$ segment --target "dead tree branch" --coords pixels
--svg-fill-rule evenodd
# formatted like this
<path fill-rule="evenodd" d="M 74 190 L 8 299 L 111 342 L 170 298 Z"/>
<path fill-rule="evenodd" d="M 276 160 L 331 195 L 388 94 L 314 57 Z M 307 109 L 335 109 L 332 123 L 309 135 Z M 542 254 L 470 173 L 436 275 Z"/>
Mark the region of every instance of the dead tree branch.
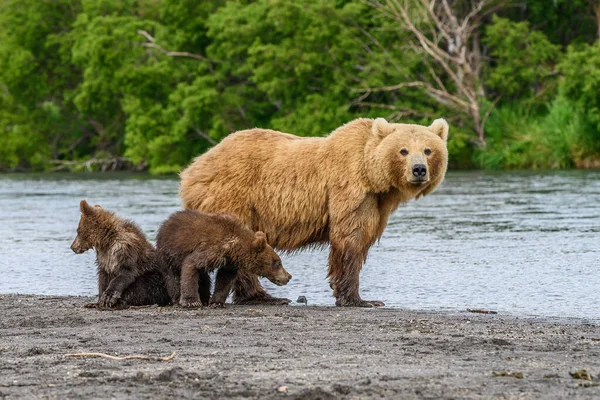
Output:
<path fill-rule="evenodd" d="M 213 146 L 217 144 L 217 142 L 205 132 L 194 126 L 193 129 L 196 134 L 200 137 L 204 139 L 212 145 L 214 145 Z"/>
<path fill-rule="evenodd" d="M 476 142 L 481 145 L 485 145 L 484 128 L 490 113 L 498 99 L 493 102 L 482 118 L 481 104 L 485 98 L 481 76 L 483 62 L 479 40 L 479 27 L 483 19 L 498 9 L 506 0 L 474 0 L 467 2 L 460 0 L 367 0 L 369 4 L 384 15 L 397 23 L 400 28 L 410 33 L 408 46 L 414 51 L 423 55 L 426 74 L 417 81 L 410 81 L 382 87 L 355 90 L 363 93 L 359 102 L 365 104 L 364 93 L 371 93 L 383 91 L 399 91 L 411 88 L 419 88 L 432 99 L 470 117 L 476 134 Z M 464 9 L 465 4 L 469 5 L 468 9 Z"/>
<path fill-rule="evenodd" d="M 218 61 L 209 59 L 206 57 L 201 55 L 188 52 L 174 51 L 168 50 L 161 46 L 156 43 L 154 37 L 150 35 L 147 31 L 143 30 L 138 30 L 137 33 L 145 37 L 147 41 L 141 45 L 148 48 L 153 48 L 158 50 L 167 56 L 172 57 L 182 57 L 195 59 L 201 61 L 206 61 L 212 63 L 218 63 Z"/>
<path fill-rule="evenodd" d="M 85 358 L 89 357 L 96 358 L 105 358 L 113 360 L 123 360 L 138 359 L 145 360 L 164 361 L 168 361 L 172 360 L 175 356 L 177 352 L 173 352 L 171 355 L 164 357 L 154 357 L 141 355 L 119 356 L 113 356 L 108 354 L 102 353 L 77 353 L 65 354 L 64 357 L 78 357 Z"/>

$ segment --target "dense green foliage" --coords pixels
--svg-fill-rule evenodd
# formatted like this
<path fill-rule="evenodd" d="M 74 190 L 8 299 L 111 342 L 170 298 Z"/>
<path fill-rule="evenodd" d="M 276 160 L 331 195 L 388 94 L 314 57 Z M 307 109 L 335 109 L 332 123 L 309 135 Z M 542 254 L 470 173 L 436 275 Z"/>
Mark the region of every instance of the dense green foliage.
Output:
<path fill-rule="evenodd" d="M 394 121 L 428 124 L 433 118 L 444 117 L 451 123 L 450 166 L 461 168 L 600 168 L 600 48 L 597 23 L 587 0 L 535 0 L 506 2 L 478 26 L 483 66 L 477 79 L 482 83 L 479 100 L 485 125 L 485 146 L 476 141 L 472 118 L 427 95 L 421 86 L 395 90 L 370 90 L 424 79 L 433 70 L 452 91 L 446 71 L 431 61 L 421 49 L 406 45 L 411 33 L 370 3 L 358 0 L 122 0 L 0 0 L 0 170 L 43 170 L 90 167 L 97 161 L 123 160 L 156 173 L 174 172 L 232 131 L 259 126 L 307 136 L 321 136 L 356 117 L 384 117 Z M 456 8 L 468 1 L 454 0 Z"/>

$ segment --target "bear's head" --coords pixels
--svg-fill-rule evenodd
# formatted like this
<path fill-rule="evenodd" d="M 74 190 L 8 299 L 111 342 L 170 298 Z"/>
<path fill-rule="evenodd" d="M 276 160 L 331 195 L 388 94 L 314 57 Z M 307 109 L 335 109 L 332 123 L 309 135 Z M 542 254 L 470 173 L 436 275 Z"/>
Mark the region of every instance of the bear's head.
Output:
<path fill-rule="evenodd" d="M 281 286 L 287 284 L 292 277 L 283 267 L 280 258 L 270 245 L 267 242 L 265 234 L 261 231 L 255 232 L 252 248 L 253 254 L 252 261 L 249 266 L 249 271 L 255 274 L 266 278 L 277 285 Z"/>
<path fill-rule="evenodd" d="M 431 192 L 443 181 L 446 172 L 448 160 L 447 142 L 449 127 L 445 119 L 437 119 L 429 126 L 408 124 L 390 123 L 382 118 L 378 118 L 373 121 L 371 132 L 372 138 L 369 143 L 366 168 L 369 179 L 374 188 L 383 192 L 393 187 L 412 196 L 422 196 Z"/>
<path fill-rule="evenodd" d="M 80 254 L 92 248 L 96 248 L 106 241 L 113 218 L 113 214 L 105 210 L 98 205 L 90 206 L 85 200 L 81 200 L 80 205 L 81 216 L 78 225 L 76 237 L 72 243 L 71 248 L 76 254 Z"/>

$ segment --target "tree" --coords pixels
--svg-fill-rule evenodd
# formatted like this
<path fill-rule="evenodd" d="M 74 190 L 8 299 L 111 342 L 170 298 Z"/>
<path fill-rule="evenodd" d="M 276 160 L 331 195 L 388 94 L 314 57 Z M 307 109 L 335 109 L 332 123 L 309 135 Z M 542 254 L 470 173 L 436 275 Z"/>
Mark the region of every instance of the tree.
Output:
<path fill-rule="evenodd" d="M 481 77 L 483 62 L 480 43 L 480 33 L 479 28 L 484 18 L 498 9 L 502 2 L 493 0 L 480 0 L 472 2 L 454 0 L 388 0 L 384 2 L 373 1 L 369 3 L 384 15 L 397 23 L 399 27 L 411 33 L 408 45 L 413 52 L 422 55 L 424 71 L 416 77 L 409 77 L 405 80 L 394 85 L 364 88 L 364 93 L 405 90 L 409 88 L 417 88 L 436 101 L 469 117 L 479 145 L 485 146 L 485 123 L 494 104 L 493 102 L 482 116 L 482 104 L 487 103 Z"/>
<path fill-rule="evenodd" d="M 64 29 L 72 23 L 79 11 L 78 3 L 68 0 L 6 0 L 0 3 L 0 111 L 0 168 L 13 169 L 23 169 L 40 168 L 51 159 L 76 156 L 75 147 L 82 133 L 82 127 L 69 97 L 70 90 L 77 85 L 80 75 L 77 69 L 63 59 L 60 46 Z"/>
<path fill-rule="evenodd" d="M 486 25 L 485 34 L 482 42 L 489 47 L 490 60 L 487 64 L 485 70 L 485 81 L 487 88 L 500 95 L 505 99 L 528 97 L 541 97 L 549 78 L 557 76 L 556 65 L 560 51 L 560 47 L 550 42 L 543 32 L 531 30 L 528 22 L 514 22 L 507 19 L 494 16 L 491 24 Z M 557 93 L 551 93 L 552 97 Z"/>

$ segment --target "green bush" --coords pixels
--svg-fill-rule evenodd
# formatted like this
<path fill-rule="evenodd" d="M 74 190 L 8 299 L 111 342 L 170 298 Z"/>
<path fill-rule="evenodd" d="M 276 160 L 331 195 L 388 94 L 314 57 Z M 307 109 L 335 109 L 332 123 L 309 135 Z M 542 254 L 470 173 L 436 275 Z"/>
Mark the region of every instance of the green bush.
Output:
<path fill-rule="evenodd" d="M 600 158 L 600 135 L 584 114 L 580 113 L 572 103 L 563 96 L 559 96 L 542 112 L 532 111 L 522 103 L 501 106 L 493 111 L 486 126 L 488 141 L 488 148 L 476 150 L 475 161 L 477 166 L 487 169 L 559 169 L 578 167 L 593 167 Z"/>

